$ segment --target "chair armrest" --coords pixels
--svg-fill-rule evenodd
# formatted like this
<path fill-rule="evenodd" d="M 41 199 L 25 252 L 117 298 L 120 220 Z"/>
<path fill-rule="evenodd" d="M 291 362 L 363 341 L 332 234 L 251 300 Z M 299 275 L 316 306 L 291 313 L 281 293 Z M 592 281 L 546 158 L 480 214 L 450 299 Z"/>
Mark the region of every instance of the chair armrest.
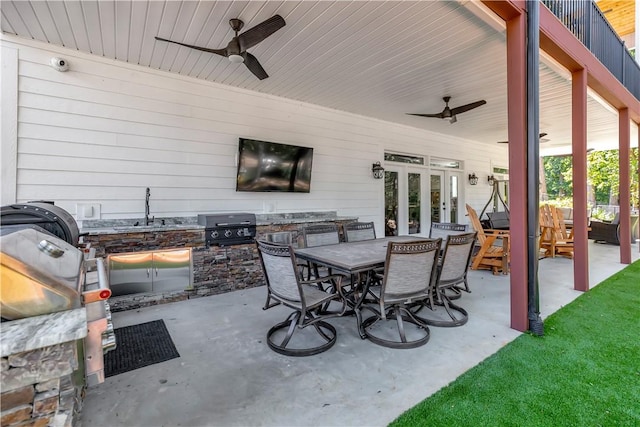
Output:
<path fill-rule="evenodd" d="M 335 274 L 333 275 L 325 276 L 308 280 L 300 281 L 301 286 L 303 284 L 312 285 L 320 283 L 325 283 L 329 282 L 329 283 L 337 285 L 337 289 L 341 289 L 342 285 L 342 280 L 344 277 L 343 275 Z"/>
<path fill-rule="evenodd" d="M 498 237 L 506 235 L 508 236 L 510 233 L 510 231 L 508 230 L 488 229 L 484 229 L 483 231 L 485 235 L 495 235 Z"/>

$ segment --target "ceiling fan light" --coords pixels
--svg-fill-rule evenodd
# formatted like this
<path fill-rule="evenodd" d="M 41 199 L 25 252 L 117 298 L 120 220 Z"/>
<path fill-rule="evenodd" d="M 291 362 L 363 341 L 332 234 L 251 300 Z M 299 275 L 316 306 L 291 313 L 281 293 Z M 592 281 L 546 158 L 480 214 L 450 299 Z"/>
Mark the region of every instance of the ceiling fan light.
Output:
<path fill-rule="evenodd" d="M 242 63 L 244 62 L 244 58 L 240 55 L 234 54 L 232 54 L 228 56 L 229 61 L 233 63 Z"/>

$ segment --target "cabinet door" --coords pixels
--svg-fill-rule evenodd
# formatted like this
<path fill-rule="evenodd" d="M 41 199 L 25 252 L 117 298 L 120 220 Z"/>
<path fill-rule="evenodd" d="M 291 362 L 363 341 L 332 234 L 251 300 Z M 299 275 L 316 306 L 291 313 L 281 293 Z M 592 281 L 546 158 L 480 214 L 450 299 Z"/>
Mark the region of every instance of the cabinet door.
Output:
<path fill-rule="evenodd" d="M 174 250 L 163 252 L 154 252 L 153 257 L 153 292 L 158 292 L 176 290 L 183 290 L 191 286 L 191 252 L 188 248 L 183 250 Z"/>
<path fill-rule="evenodd" d="M 109 274 L 109 282 L 113 297 L 114 296 L 152 291 L 152 271 L 153 257 L 151 252 L 143 252 L 141 253 L 135 253 L 112 255 L 108 256 Z"/>

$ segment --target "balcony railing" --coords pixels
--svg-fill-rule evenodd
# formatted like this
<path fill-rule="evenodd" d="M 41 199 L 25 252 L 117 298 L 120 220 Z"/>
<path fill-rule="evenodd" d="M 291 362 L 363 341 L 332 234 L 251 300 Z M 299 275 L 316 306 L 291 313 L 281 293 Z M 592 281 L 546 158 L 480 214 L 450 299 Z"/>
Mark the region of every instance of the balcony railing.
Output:
<path fill-rule="evenodd" d="M 561 20 L 564 24 L 635 97 L 640 100 L 640 66 L 635 61 L 620 38 L 613 29 L 600 10 L 593 1 L 575 0 L 541 0 L 544 5 L 556 16 Z"/>

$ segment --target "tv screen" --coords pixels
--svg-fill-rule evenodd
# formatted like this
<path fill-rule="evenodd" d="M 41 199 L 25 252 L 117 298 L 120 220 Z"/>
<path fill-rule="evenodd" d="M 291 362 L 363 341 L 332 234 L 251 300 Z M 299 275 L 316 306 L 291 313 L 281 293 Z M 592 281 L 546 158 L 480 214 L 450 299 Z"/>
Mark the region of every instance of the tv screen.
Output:
<path fill-rule="evenodd" d="M 306 193 L 310 192 L 310 186 L 313 152 L 312 148 L 256 140 L 240 138 L 239 143 L 239 153 L 236 191 L 269 192 L 301 192 Z"/>

